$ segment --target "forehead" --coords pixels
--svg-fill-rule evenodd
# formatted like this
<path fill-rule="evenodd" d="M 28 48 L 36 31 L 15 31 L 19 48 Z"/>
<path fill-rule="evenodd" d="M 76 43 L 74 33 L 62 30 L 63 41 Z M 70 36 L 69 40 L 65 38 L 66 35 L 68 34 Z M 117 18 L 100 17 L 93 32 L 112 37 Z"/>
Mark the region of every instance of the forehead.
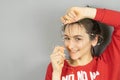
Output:
<path fill-rule="evenodd" d="M 64 33 L 66 35 L 71 36 L 78 35 L 82 35 L 83 36 L 87 34 L 85 28 L 84 29 L 83 25 L 74 24 L 66 26 Z"/>

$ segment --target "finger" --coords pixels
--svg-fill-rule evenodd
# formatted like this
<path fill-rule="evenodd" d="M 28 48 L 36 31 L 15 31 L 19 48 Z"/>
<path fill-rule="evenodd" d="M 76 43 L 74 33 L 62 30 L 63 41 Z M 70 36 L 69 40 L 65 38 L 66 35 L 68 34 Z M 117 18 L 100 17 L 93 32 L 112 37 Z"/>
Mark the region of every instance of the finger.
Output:
<path fill-rule="evenodd" d="M 60 18 L 63 24 L 65 24 L 65 21 L 64 16 Z"/>
<path fill-rule="evenodd" d="M 72 11 L 70 12 L 64 16 L 65 22 L 65 24 L 67 24 L 71 23 L 76 22 L 76 18 L 78 17 L 75 12 Z"/>
<path fill-rule="evenodd" d="M 68 13 L 67 16 L 68 16 L 72 19 L 74 19 L 74 16 L 70 13 Z"/>
<path fill-rule="evenodd" d="M 67 24 L 71 23 L 75 21 L 74 18 L 68 19 L 67 20 L 67 15 L 62 17 L 61 16 L 61 20 L 64 25 Z"/>
<path fill-rule="evenodd" d="M 63 17 L 65 17 L 65 21 L 71 20 L 72 18 L 67 14 Z"/>
<path fill-rule="evenodd" d="M 64 24 L 68 24 L 66 22 L 68 21 L 67 16 L 68 15 L 66 15 L 61 18 L 61 19 L 63 23 Z"/>
<path fill-rule="evenodd" d="M 52 55 L 51 53 L 51 57 L 62 56 L 64 58 L 65 58 L 64 49 L 66 48 L 62 47 L 56 47 L 56 49 Z M 57 48 L 58 48 L 58 49 L 57 50 Z"/>
<path fill-rule="evenodd" d="M 58 46 L 56 46 L 53 51 L 53 53 L 56 53 L 58 50 Z"/>
<path fill-rule="evenodd" d="M 56 48 L 55 46 L 53 53 L 58 53 L 59 52 L 64 53 L 64 50 L 65 48 L 61 46 L 57 46 Z"/>
<path fill-rule="evenodd" d="M 56 63 L 60 62 L 58 63 L 60 63 L 64 61 L 66 59 L 61 55 L 52 55 L 51 58 L 51 62 Z"/>
<path fill-rule="evenodd" d="M 70 13 L 75 19 L 76 15 L 74 11 L 71 11 Z"/>
<path fill-rule="evenodd" d="M 60 55 L 61 56 L 57 56 L 56 59 L 56 63 L 63 63 L 65 59 L 64 57 Z"/>
<path fill-rule="evenodd" d="M 65 24 L 69 24 L 75 22 L 77 20 L 72 19 L 70 20 L 66 20 Z"/>
<path fill-rule="evenodd" d="M 60 52 L 63 53 L 64 53 L 65 48 L 62 46 L 60 46 L 59 49 Z"/>
<path fill-rule="evenodd" d="M 60 56 L 65 59 L 65 54 L 61 53 L 63 52 L 58 52 L 57 56 Z"/>
<path fill-rule="evenodd" d="M 58 49 L 60 50 L 55 53 L 51 54 L 51 56 L 49 57 L 54 58 L 63 57 L 61 58 L 65 59 L 64 49 L 65 48 L 61 47 Z"/>
<path fill-rule="evenodd" d="M 71 13 L 74 17 L 74 21 L 73 22 L 79 21 L 78 20 L 78 15 L 75 15 L 77 14 L 73 11 L 71 11 Z"/>
<path fill-rule="evenodd" d="M 70 12 L 73 12 L 75 16 L 81 15 L 79 14 L 81 13 L 77 10 L 75 9 L 72 11 Z"/>
<path fill-rule="evenodd" d="M 76 17 L 76 13 L 75 15 L 74 11 L 70 11 L 70 12 L 66 14 L 74 21 Z"/>

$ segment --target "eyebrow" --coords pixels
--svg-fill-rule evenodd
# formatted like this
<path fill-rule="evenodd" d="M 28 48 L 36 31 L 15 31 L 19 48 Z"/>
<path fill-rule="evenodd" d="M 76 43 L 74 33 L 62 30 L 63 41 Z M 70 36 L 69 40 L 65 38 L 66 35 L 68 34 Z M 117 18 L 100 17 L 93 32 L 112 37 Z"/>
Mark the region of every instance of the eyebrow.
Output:
<path fill-rule="evenodd" d="M 81 35 L 75 35 L 72 37 L 84 37 Z M 70 37 L 68 35 L 64 34 L 63 36 Z"/>

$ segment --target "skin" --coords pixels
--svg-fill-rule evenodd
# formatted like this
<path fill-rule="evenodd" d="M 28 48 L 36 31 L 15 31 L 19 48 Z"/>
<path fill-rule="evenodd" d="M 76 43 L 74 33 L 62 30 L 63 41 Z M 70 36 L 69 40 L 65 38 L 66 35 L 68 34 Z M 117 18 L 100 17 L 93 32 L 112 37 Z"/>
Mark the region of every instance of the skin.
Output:
<path fill-rule="evenodd" d="M 64 51 L 64 47 L 60 46 L 56 46 L 53 51 L 53 52 L 50 56 L 51 61 L 53 69 L 53 71 L 52 76 L 53 74 L 52 80 L 60 80 L 60 76 L 62 71 L 63 63 L 64 65 L 65 56 Z"/>
<path fill-rule="evenodd" d="M 71 59 L 67 60 L 70 65 L 74 66 L 78 66 L 78 65 L 82 66 L 87 64 L 93 59 L 91 51 L 91 46 L 93 46 L 95 42 L 96 41 L 92 40 L 94 41 L 90 40 L 88 33 L 87 35 L 85 28 L 81 25 L 80 27 L 78 24 L 76 24 L 66 27 L 64 34 L 64 42 L 65 46 L 69 53 L 70 58 Z"/>
<path fill-rule="evenodd" d="M 66 35 L 71 38 L 70 39 L 67 43 L 65 40 L 65 46 L 66 48 L 69 52 L 69 54 L 71 58 L 70 60 L 67 60 L 70 65 L 75 66 L 80 65 L 84 65 L 88 63 L 92 60 L 91 51 L 90 53 L 91 45 L 94 46 L 95 46 L 97 42 L 97 38 L 94 39 L 96 40 L 90 41 L 90 39 L 88 39 L 88 35 L 85 33 L 85 29 L 83 28 L 78 27 L 74 28 L 71 27 L 71 29 L 66 29 L 64 33 L 65 33 L 64 36 Z M 73 7 L 68 10 L 67 11 L 65 15 L 61 17 L 61 20 L 63 24 L 66 24 L 78 21 L 79 20 L 85 18 L 89 18 L 93 19 L 95 17 L 96 13 L 96 9 L 94 8 L 78 7 Z M 64 64 L 65 56 L 64 52 L 65 48 L 60 46 L 57 46 L 53 51 L 53 52 L 50 56 L 53 69 L 52 76 L 52 80 L 60 80 L 60 78 L 62 70 Z M 78 40 L 79 46 L 76 42 L 75 36 L 77 35 L 81 35 L 80 36 L 82 35 L 83 36 L 82 39 L 84 40 L 79 41 Z M 83 32 L 83 35 L 82 34 Z"/>
<path fill-rule="evenodd" d="M 92 56 L 91 50 L 91 46 L 95 46 L 96 45 L 98 40 L 97 37 L 93 40 L 90 40 L 89 36 L 86 32 L 85 27 L 84 29 L 83 25 L 73 24 L 73 25 L 66 27 L 65 31 L 63 37 L 64 35 L 64 43 L 65 47 L 64 49 L 64 47 L 60 46 L 55 47 L 53 52 L 50 56 L 53 69 L 53 71 L 52 75 L 55 75 L 51 78 L 53 78 L 52 80 L 56 79 L 59 80 L 60 80 L 60 78 L 62 70 L 64 64 L 65 56 L 64 51 L 66 47 L 67 51 L 68 50 L 70 58 L 69 60 L 65 60 L 70 64 L 68 65 L 75 66 L 83 66 L 87 64 L 92 61 L 93 57 Z"/>
<path fill-rule="evenodd" d="M 96 9 L 95 8 L 81 7 L 71 7 L 71 8 L 67 10 L 65 15 L 61 17 L 61 20 L 63 24 L 67 24 L 70 23 L 75 22 L 84 18 L 89 18 L 93 19 L 95 17 L 96 13 Z"/>

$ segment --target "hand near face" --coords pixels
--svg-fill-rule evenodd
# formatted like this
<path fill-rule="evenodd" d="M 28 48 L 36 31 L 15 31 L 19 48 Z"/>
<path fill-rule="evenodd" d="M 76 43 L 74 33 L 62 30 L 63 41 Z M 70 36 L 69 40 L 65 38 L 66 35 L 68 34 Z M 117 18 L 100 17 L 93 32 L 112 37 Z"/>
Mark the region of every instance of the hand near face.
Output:
<path fill-rule="evenodd" d="M 61 72 L 62 70 L 62 68 L 64 64 L 65 56 L 64 51 L 64 47 L 58 46 L 54 48 L 53 52 L 50 56 L 51 61 L 53 69 L 53 71 L 56 71 Z"/>

